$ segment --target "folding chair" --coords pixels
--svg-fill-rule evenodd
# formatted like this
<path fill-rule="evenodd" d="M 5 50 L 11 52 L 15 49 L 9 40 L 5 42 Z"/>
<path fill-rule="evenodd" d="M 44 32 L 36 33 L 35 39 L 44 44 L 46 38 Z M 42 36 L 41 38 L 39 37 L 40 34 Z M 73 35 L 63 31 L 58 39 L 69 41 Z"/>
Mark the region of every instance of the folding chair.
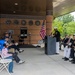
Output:
<path fill-rule="evenodd" d="M 11 75 L 8 70 L 8 68 L 7 68 L 10 62 L 12 62 L 12 60 L 10 59 L 6 59 L 0 58 L 0 72 L 2 72 L 5 68 L 6 70 L 7 71 L 9 75 Z"/>
<path fill-rule="evenodd" d="M 43 40 L 39 40 L 38 42 L 38 46 L 42 47 L 43 46 L 44 48 L 44 41 Z"/>

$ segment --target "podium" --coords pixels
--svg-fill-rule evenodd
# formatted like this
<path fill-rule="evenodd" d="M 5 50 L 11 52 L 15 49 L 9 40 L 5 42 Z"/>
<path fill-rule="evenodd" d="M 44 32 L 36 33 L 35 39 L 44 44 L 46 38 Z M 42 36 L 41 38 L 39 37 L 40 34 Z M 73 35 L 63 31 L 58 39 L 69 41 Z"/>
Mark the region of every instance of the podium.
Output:
<path fill-rule="evenodd" d="M 51 36 L 46 36 L 45 39 L 45 54 L 50 55 L 54 55 L 56 52 L 56 38 L 50 37 Z"/>

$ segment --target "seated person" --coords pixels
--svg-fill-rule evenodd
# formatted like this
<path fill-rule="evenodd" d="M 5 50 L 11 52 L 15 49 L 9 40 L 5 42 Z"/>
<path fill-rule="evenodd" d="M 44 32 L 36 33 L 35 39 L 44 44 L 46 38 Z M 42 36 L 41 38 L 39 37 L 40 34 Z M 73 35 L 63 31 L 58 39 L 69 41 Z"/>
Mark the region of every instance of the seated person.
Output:
<path fill-rule="evenodd" d="M 14 54 L 13 52 L 13 57 L 16 62 L 20 64 L 26 62 L 21 60 L 20 59 L 17 54 L 16 51 L 15 52 Z M 17 50 L 20 52 L 22 52 L 18 50 L 21 50 L 15 45 L 10 44 L 10 46 L 8 46 L 8 49 L 14 48 L 14 50 L 18 49 Z M 9 39 L 10 38 L 5 38 L 6 39 L 1 41 L 2 46 L 1 44 L 2 48 L 1 46 L 1 50 L 2 52 L 3 44 L 7 44 Z"/>
<path fill-rule="evenodd" d="M 13 56 L 12 58 L 12 54 L 9 54 L 8 51 L 8 45 L 4 44 L 4 46 L 2 50 L 1 55 L 4 59 L 11 59 L 12 61 Z M 8 69 L 10 73 L 13 73 L 13 61 L 9 63 L 9 68 Z"/>
<path fill-rule="evenodd" d="M 13 47 L 9 46 L 8 49 L 9 53 L 12 54 L 13 58 L 14 61 L 15 59 L 16 63 L 17 63 L 21 64 L 25 62 L 26 61 L 22 61 L 18 56 L 18 53 L 16 51 Z M 10 50 L 15 50 L 11 52 L 10 51 Z"/>
<path fill-rule="evenodd" d="M 0 58 L 1 56 L 1 52 L 4 46 L 3 46 L 5 42 L 5 40 L 0 40 Z"/>
<path fill-rule="evenodd" d="M 2 49 L 5 42 L 6 44 L 6 41 L 4 40 L 0 40 L 0 52 Z"/>
<path fill-rule="evenodd" d="M 67 61 L 68 59 L 69 61 L 71 50 L 71 45 L 73 40 L 70 35 L 69 38 L 67 35 L 64 41 L 64 58 L 63 59 Z"/>
<path fill-rule="evenodd" d="M 70 53 L 71 49 L 70 45 L 69 45 L 65 47 L 64 50 L 64 58 L 62 58 L 66 61 L 69 60 L 70 56 Z"/>
<path fill-rule="evenodd" d="M 71 52 L 70 56 L 72 64 L 75 64 L 75 33 L 73 36 L 73 40 L 71 46 Z"/>
<path fill-rule="evenodd" d="M 20 53 L 24 51 L 24 50 L 19 49 L 18 45 L 19 44 L 14 42 L 14 41 L 11 41 L 10 46 L 7 48 L 11 49 L 9 48 L 14 48 L 16 50 Z"/>
<path fill-rule="evenodd" d="M 12 42 L 12 43 L 11 47 L 18 51 L 20 53 L 24 51 L 25 50 L 20 50 L 18 46 L 14 44 L 16 43 L 14 41 L 9 42 L 9 38 L 7 37 L 4 39 L 0 40 L 0 52 L 3 47 L 3 44 L 6 43 L 11 43 Z"/>
<path fill-rule="evenodd" d="M 21 64 L 22 64 L 26 61 L 21 60 L 18 56 L 17 52 L 14 52 L 13 55 L 13 60 L 17 61 L 16 62 L 16 63 Z"/>

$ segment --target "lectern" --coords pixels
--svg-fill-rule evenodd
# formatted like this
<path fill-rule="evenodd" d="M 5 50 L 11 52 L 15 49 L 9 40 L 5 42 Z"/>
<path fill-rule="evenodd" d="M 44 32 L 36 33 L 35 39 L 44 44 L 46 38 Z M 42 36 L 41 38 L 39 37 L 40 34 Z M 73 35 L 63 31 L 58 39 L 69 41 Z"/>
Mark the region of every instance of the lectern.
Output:
<path fill-rule="evenodd" d="M 56 38 L 50 37 L 51 36 L 46 36 L 45 39 L 45 54 L 50 55 L 52 55 L 56 53 Z"/>

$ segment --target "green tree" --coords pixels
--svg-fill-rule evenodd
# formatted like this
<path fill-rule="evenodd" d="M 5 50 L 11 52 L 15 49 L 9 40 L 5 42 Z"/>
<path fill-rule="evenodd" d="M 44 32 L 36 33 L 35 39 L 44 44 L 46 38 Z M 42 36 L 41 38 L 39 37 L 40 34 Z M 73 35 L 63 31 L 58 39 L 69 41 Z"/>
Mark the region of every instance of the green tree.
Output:
<path fill-rule="evenodd" d="M 53 30 L 55 26 L 56 27 L 57 27 L 60 32 L 62 33 L 64 31 L 62 29 L 64 28 L 62 26 L 63 22 L 58 20 L 58 18 L 56 18 L 53 22 Z"/>
<path fill-rule="evenodd" d="M 74 16 L 71 15 L 71 14 L 68 14 L 58 17 L 58 20 L 63 21 L 63 24 L 68 23 L 72 21 L 74 21 Z"/>
<path fill-rule="evenodd" d="M 68 23 L 68 25 L 66 29 L 67 34 L 75 34 L 75 22 L 71 21 L 73 22 Z"/>
<path fill-rule="evenodd" d="M 71 15 L 71 14 L 67 14 L 56 18 L 53 22 L 53 28 L 56 26 L 60 32 L 62 36 L 65 36 L 67 34 L 71 34 L 75 33 L 75 31 L 74 26 L 75 28 L 74 16 Z"/>

